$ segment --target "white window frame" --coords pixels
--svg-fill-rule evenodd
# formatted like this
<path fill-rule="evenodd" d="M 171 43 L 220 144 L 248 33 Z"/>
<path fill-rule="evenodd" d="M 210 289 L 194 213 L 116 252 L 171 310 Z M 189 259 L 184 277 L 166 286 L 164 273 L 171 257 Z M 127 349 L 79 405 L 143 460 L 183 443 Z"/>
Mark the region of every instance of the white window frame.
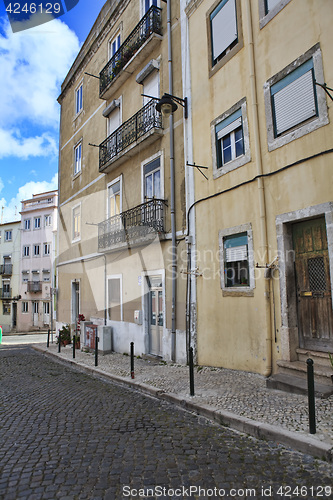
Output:
<path fill-rule="evenodd" d="M 41 229 L 41 218 L 39 215 L 38 217 L 34 217 L 34 230 L 38 230 Z"/>
<path fill-rule="evenodd" d="M 80 203 L 72 207 L 72 244 L 81 240 L 81 217 L 82 213 L 81 208 L 81 203 Z M 75 232 L 75 210 L 76 210 L 79 209 L 79 230 L 77 234 Z"/>
<path fill-rule="evenodd" d="M 5 230 L 5 242 L 9 242 L 12 241 L 12 231 L 11 229 L 9 230 Z"/>
<path fill-rule="evenodd" d="M 259 24 L 260 30 L 283 9 L 291 0 L 277 0 L 276 4 L 274 6 L 272 5 L 269 9 L 269 4 L 270 0 L 259 0 Z"/>
<path fill-rule="evenodd" d="M 108 58 L 109 62 L 110 60 L 113 56 L 119 49 L 121 46 L 122 42 L 122 38 L 121 27 L 119 27 L 109 40 L 108 45 Z M 113 55 L 112 50 L 112 46 L 115 41 L 116 43 L 116 49 Z M 119 47 L 117 47 L 118 43 L 118 36 L 119 38 Z"/>
<path fill-rule="evenodd" d="M 75 90 L 75 117 L 77 117 L 83 110 L 83 80 L 82 80 Z"/>
<path fill-rule="evenodd" d="M 123 176 L 121 174 L 120 176 L 116 178 L 109 183 L 107 185 L 106 197 L 107 199 L 106 213 L 107 219 L 111 217 L 110 213 L 109 194 L 109 188 L 113 186 L 115 184 L 119 182 L 120 184 L 120 213 L 122 213 L 122 188 L 123 188 L 122 184 L 123 180 Z"/>
<path fill-rule="evenodd" d="M 45 215 L 44 218 L 44 223 L 45 227 L 48 227 L 52 225 L 52 215 Z"/>
<path fill-rule="evenodd" d="M 29 302 L 27 301 L 23 301 L 22 304 L 22 313 L 25 314 L 29 312 Z"/>
<path fill-rule="evenodd" d="M 51 243 L 47 242 L 44 242 L 43 245 L 43 255 L 45 256 L 49 256 L 51 253 Z"/>
<path fill-rule="evenodd" d="M 73 175 L 76 176 L 80 174 L 82 170 L 82 138 L 74 147 L 74 168 Z M 77 151 L 80 151 L 80 156 L 79 160 L 77 160 Z"/>
<path fill-rule="evenodd" d="M 120 321 L 123 321 L 123 278 L 122 274 L 115 274 L 113 275 L 108 275 L 107 278 L 107 319 L 110 321 L 119 321 L 117 320 L 111 320 L 113 319 L 109 317 L 109 280 L 114 279 L 118 279 L 120 282 Z"/>
<path fill-rule="evenodd" d="M 316 100 L 318 115 L 308 120 L 297 125 L 293 128 L 276 137 L 275 134 L 273 116 L 273 109 L 271 91 L 272 86 L 281 81 L 302 65 L 312 59 L 314 78 L 317 82 L 323 84 L 325 80 L 324 79 L 322 56 L 319 44 L 316 45 L 266 82 L 264 86 L 264 96 L 266 112 L 268 146 L 268 150 L 272 151 L 293 141 L 329 123 L 326 96 L 325 92 L 319 85 L 314 85 L 314 91 L 316 95 Z"/>
<path fill-rule="evenodd" d="M 31 219 L 29 218 L 25 219 L 24 220 L 24 230 L 27 231 L 31 230 Z"/>
<path fill-rule="evenodd" d="M 157 159 L 159 158 L 160 160 L 160 164 L 159 168 L 160 172 L 160 199 L 165 199 L 164 188 L 165 190 L 164 183 L 164 157 L 161 151 L 159 151 L 159 152 L 147 158 L 142 162 L 141 163 L 141 203 L 145 203 L 147 200 L 145 196 L 145 180 L 146 176 L 145 171 L 145 166 Z"/>
<path fill-rule="evenodd" d="M 38 243 L 36 244 L 34 244 L 33 247 L 33 257 L 40 257 L 40 244 Z M 36 253 L 37 247 L 38 249 L 38 253 Z"/>
<path fill-rule="evenodd" d="M 247 109 L 246 98 L 243 98 L 228 110 L 211 122 L 212 157 L 213 161 L 213 178 L 215 179 L 233 170 L 242 166 L 251 161 L 249 130 L 247 114 Z M 244 154 L 234 158 L 220 167 L 218 167 L 217 149 L 217 129 L 220 124 L 226 120 L 230 117 L 240 110 L 243 130 L 243 146 Z M 233 130 L 226 129 L 226 135 Z"/>
<path fill-rule="evenodd" d="M 243 46 L 243 40 L 241 16 L 241 4 L 240 0 L 218 0 L 213 5 L 211 9 L 206 13 L 206 18 L 208 41 L 209 71 L 211 76 L 235 55 Z M 213 20 L 217 21 L 218 16 L 222 15 L 224 8 L 226 12 L 231 10 L 234 5 L 236 17 L 235 22 L 237 32 L 235 37 L 225 49 L 219 54 L 213 54 L 214 49 Z M 225 33 L 226 31 L 222 26 L 218 33 Z"/>
<path fill-rule="evenodd" d="M 27 258 L 30 257 L 30 245 L 24 245 L 23 248 L 22 256 L 23 258 Z"/>
<path fill-rule="evenodd" d="M 241 225 L 225 229 L 219 230 L 219 244 L 220 266 L 220 284 L 223 292 L 223 296 L 233 295 L 244 296 L 254 296 L 255 280 L 254 251 L 253 248 L 253 232 L 251 223 L 246 223 Z M 242 233 L 247 233 L 247 241 L 249 282 L 249 286 L 230 287 L 226 286 L 225 277 L 225 257 L 224 242 L 226 237 L 235 236 Z"/>
<path fill-rule="evenodd" d="M 145 0 L 141 0 L 140 4 L 141 18 L 146 14 L 145 5 Z M 161 7 L 160 2 L 160 0 L 157 0 L 157 7 L 159 8 Z M 151 5 L 150 5 L 149 9 L 152 6 L 153 2 L 153 0 L 150 0 Z"/>

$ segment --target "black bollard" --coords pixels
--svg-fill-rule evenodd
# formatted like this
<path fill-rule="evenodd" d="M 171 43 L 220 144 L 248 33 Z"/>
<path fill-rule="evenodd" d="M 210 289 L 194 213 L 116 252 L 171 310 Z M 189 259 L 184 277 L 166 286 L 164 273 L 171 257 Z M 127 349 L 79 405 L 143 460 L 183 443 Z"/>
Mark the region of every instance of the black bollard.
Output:
<path fill-rule="evenodd" d="M 58 353 L 60 353 L 61 349 L 61 333 L 59 330 L 58 339 Z"/>
<path fill-rule="evenodd" d="M 309 419 L 309 430 L 310 434 L 316 434 L 316 427 L 315 406 L 315 402 L 314 379 L 314 375 L 313 360 L 309 358 L 307 361 L 307 373 L 308 393 L 308 397 Z"/>
<path fill-rule="evenodd" d="M 50 334 L 50 329 L 48 329 L 47 340 L 47 348 L 49 348 L 49 344 Z"/>
<path fill-rule="evenodd" d="M 193 396 L 194 396 L 194 373 L 193 354 L 193 347 L 190 347 L 189 350 L 189 367 L 190 385 L 190 395 Z"/>
<path fill-rule="evenodd" d="M 130 345 L 130 350 L 131 368 L 131 378 L 134 379 L 134 342 L 131 342 Z"/>
<path fill-rule="evenodd" d="M 98 343 L 99 339 L 97 335 L 97 329 L 96 329 L 95 346 L 95 367 L 99 366 L 98 365 Z"/>
<path fill-rule="evenodd" d="M 75 346 L 76 338 L 74 334 L 72 339 L 73 345 L 73 359 L 75 359 Z"/>

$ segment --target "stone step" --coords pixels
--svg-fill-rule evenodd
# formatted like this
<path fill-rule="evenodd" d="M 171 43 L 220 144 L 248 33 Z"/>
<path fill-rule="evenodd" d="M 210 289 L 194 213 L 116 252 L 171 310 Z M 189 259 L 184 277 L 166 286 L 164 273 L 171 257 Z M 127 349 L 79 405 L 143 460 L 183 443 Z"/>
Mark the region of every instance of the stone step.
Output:
<path fill-rule="evenodd" d="M 298 377 L 294 375 L 289 375 L 284 373 L 280 373 L 270 377 L 266 380 L 266 384 L 267 388 L 280 390 L 291 393 L 296 394 L 307 395 L 308 391 L 307 386 L 307 380 L 303 378 Z M 315 396 L 319 398 L 326 398 L 333 395 L 333 384 L 329 385 L 319 383 L 315 381 Z"/>
<path fill-rule="evenodd" d="M 279 373 L 294 376 L 305 379 L 307 379 L 307 366 L 306 362 L 298 361 L 288 362 L 290 361 L 278 360 L 277 364 L 279 368 Z M 332 369 L 328 365 L 327 367 L 319 363 L 314 362 L 314 369 L 315 381 L 322 384 L 331 385 L 331 376 L 333 373 Z"/>
<path fill-rule="evenodd" d="M 319 364 L 328 367 L 332 368 L 332 366 L 329 358 L 329 354 L 324 352 L 314 351 L 298 348 L 296 351 L 298 356 L 298 360 L 301 361 L 305 362 L 309 358 L 313 359 L 315 365 Z M 333 368 L 332 371 L 333 373 Z"/>

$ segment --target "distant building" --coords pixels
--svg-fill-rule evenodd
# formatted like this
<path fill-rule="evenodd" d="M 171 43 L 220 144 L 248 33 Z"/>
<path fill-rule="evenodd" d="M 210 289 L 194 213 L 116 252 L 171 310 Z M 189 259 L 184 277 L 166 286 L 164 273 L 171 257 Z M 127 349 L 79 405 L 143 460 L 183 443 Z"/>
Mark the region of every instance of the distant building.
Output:
<path fill-rule="evenodd" d="M 54 283 L 54 270 L 56 250 L 57 218 L 58 195 L 56 190 L 40 194 L 33 195 L 32 199 L 22 201 L 20 230 L 21 234 L 20 245 L 20 278 L 19 293 L 21 297 L 19 303 L 17 319 L 17 329 L 21 332 L 45 329 L 51 326 L 51 315 L 54 308 L 51 302 Z"/>
<path fill-rule="evenodd" d="M 17 326 L 17 322 L 19 287 L 20 251 L 20 221 L 17 221 L 0 224 L 0 324 L 5 334 L 16 330 Z"/>

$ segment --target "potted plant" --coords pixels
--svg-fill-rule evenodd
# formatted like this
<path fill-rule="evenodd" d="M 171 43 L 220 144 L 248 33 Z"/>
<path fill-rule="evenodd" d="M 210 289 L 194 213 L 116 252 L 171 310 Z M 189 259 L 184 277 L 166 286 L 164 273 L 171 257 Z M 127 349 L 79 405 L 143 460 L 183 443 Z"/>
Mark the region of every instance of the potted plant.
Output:
<path fill-rule="evenodd" d="M 65 346 L 71 343 L 71 336 L 70 331 L 70 327 L 67 323 L 67 325 L 64 325 L 59 331 L 59 336 L 58 334 L 56 343 L 58 344 L 60 339 L 60 341 L 62 346 Z"/>

